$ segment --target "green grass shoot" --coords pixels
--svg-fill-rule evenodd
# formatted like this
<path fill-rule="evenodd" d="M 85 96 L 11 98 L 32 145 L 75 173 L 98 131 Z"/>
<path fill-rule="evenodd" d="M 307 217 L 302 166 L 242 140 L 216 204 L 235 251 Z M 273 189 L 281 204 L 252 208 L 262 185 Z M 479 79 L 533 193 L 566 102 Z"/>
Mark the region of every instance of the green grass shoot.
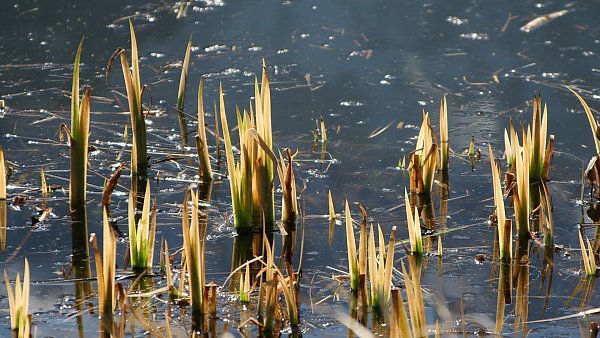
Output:
<path fill-rule="evenodd" d="M 116 302 L 115 284 L 116 266 L 116 237 L 109 223 L 106 208 L 103 208 L 103 242 L 102 257 L 98 246 L 96 236 L 94 233 L 90 235 L 90 240 L 94 253 L 97 277 L 98 291 L 98 299 L 100 316 L 108 319 L 112 318 Z"/>
<path fill-rule="evenodd" d="M 448 126 L 447 103 L 445 95 L 440 104 L 440 166 L 442 172 L 447 172 L 449 167 L 449 139 Z"/>
<path fill-rule="evenodd" d="M 251 142 L 247 139 L 251 136 L 247 135 L 247 126 L 240 117 L 238 112 L 238 130 L 240 138 L 240 152 L 239 161 L 234 161 L 234 153 L 228 125 L 223 92 L 221 84 L 219 93 L 220 101 L 220 115 L 224 138 L 227 165 L 230 187 L 234 218 L 234 225 L 237 230 L 244 229 L 251 229 L 252 223 L 252 177 L 250 156 L 246 144 Z"/>
<path fill-rule="evenodd" d="M 533 111 L 532 126 L 527 128 L 525 135 L 523 137 L 528 139 L 529 151 L 530 152 L 529 157 L 530 161 L 529 168 L 530 181 L 535 182 L 548 179 L 549 162 L 552 154 L 553 138 L 551 135 L 549 142 L 547 139 L 547 105 L 544 105 L 542 114 L 542 104 L 540 96 L 535 96 L 533 100 Z"/>
<path fill-rule="evenodd" d="M 71 210 L 82 208 L 85 204 L 86 200 L 87 173 L 88 155 L 88 144 L 90 120 L 90 108 L 91 90 L 88 86 L 81 101 L 79 99 L 79 89 L 80 58 L 83 45 L 83 39 L 82 39 L 77 50 L 74 62 L 71 101 L 71 123 L 70 130 L 63 124 L 60 129 L 66 132 L 69 138 L 71 157 L 70 161 L 71 163 L 69 193 Z"/>
<path fill-rule="evenodd" d="M 198 102 L 197 125 L 197 132 L 195 139 L 198 157 L 199 167 L 198 173 L 200 178 L 204 181 L 211 181 L 213 177 L 208 149 L 207 138 L 206 133 L 204 104 L 203 100 L 204 78 L 201 78 L 198 89 Z"/>
<path fill-rule="evenodd" d="M 16 332 L 18 338 L 30 338 L 30 331 L 31 319 L 28 313 L 29 298 L 30 292 L 30 281 L 29 264 L 27 258 L 25 258 L 25 262 L 23 278 L 23 283 L 21 284 L 20 276 L 17 272 L 14 291 L 6 270 L 4 270 L 4 276 L 6 284 L 8 301 L 9 301 L 10 325 L 13 332 Z"/>
<path fill-rule="evenodd" d="M 588 238 L 586 236 L 586 241 L 587 247 L 584 243 L 581 231 L 578 231 L 579 239 L 581 250 L 583 264 L 585 273 L 589 276 L 593 276 L 596 274 L 597 270 L 594 251 L 592 246 Z"/>
<path fill-rule="evenodd" d="M 488 149 L 492 174 L 495 212 L 497 221 L 500 255 L 500 259 L 505 262 L 508 262 L 512 257 L 512 225 L 506 226 L 507 220 L 505 212 L 504 197 L 500 181 L 500 170 L 495 160 L 491 146 L 488 143 Z"/>
<path fill-rule="evenodd" d="M 188 71 L 191 51 L 192 41 L 190 36 L 187 44 L 180 77 L 176 107 L 178 114 L 182 139 L 182 147 L 188 147 L 187 134 L 186 121 L 184 111 L 184 105 L 186 88 L 187 78 Z"/>
<path fill-rule="evenodd" d="M 203 295 L 206 282 L 205 269 L 205 233 L 206 229 L 200 225 L 199 218 L 199 204 L 198 195 L 193 190 L 189 190 L 186 194 L 183 204 L 183 213 L 182 224 L 185 258 L 188 274 L 188 284 L 192 310 L 192 321 L 198 323 L 202 315 L 206 312 Z M 191 221 L 188 214 L 188 204 L 191 196 Z"/>
<path fill-rule="evenodd" d="M 3 148 L 1 146 L 0 149 L 0 200 L 6 200 L 7 195 L 6 194 L 7 187 L 6 178 L 6 167 Z"/>
<path fill-rule="evenodd" d="M 419 215 L 417 210 L 414 211 L 414 214 L 410 202 L 410 198 L 406 189 L 405 190 L 405 205 L 407 220 L 409 236 L 409 240 L 412 252 L 416 254 L 423 254 L 423 243 L 421 231 L 420 220 Z"/>
<path fill-rule="evenodd" d="M 113 62 L 119 55 L 127 94 L 133 138 L 132 147 L 132 152 L 131 171 L 133 175 L 138 175 L 146 178 L 148 165 L 147 152 L 147 139 L 145 118 L 142 105 L 142 89 L 140 77 L 139 61 L 137 43 L 133 25 L 130 20 L 129 24 L 130 28 L 131 48 L 131 71 L 124 49 L 118 48 L 113 54 L 109 60 L 107 67 L 106 74 L 107 80 Z"/>
<path fill-rule="evenodd" d="M 515 155 L 516 187 L 516 194 L 513 192 L 513 198 L 515 210 L 516 225 L 519 238 L 524 238 L 529 237 L 530 221 L 530 177 L 529 172 L 530 164 L 530 146 L 528 137 L 524 137 L 523 142 L 523 148 L 521 152 L 518 140 L 511 141 L 512 146 L 512 150 Z"/>
<path fill-rule="evenodd" d="M 155 240 L 156 224 L 156 206 L 155 202 L 152 212 L 150 209 L 150 203 L 151 199 L 150 192 L 150 183 L 146 181 L 146 188 L 144 198 L 143 206 L 139 220 L 136 225 L 136 217 L 135 213 L 136 197 L 134 192 L 130 190 L 128 208 L 128 218 L 129 246 L 131 265 L 135 273 L 141 273 L 148 269 L 151 269 L 153 265 L 153 257 Z"/>
<path fill-rule="evenodd" d="M 350 283 L 350 287 L 353 293 L 357 293 L 359 288 L 359 272 L 358 259 L 354 231 L 353 223 L 348 202 L 346 199 L 345 208 L 345 218 L 347 246 L 347 252 L 349 268 Z"/>

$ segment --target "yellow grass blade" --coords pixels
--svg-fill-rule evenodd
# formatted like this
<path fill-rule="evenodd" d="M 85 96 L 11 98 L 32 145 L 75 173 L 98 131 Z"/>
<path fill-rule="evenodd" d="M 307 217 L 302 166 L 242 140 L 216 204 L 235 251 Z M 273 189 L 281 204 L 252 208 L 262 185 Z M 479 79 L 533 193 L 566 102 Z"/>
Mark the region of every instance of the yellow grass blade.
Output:
<path fill-rule="evenodd" d="M 595 118 L 590 108 L 587 104 L 585 100 L 575 91 L 571 88 L 567 87 L 577 98 L 580 102 L 586 114 L 594 139 L 597 154 L 600 154 L 600 141 L 599 134 L 600 132 L 597 120 Z"/>
<path fill-rule="evenodd" d="M 358 291 L 359 282 L 358 278 L 359 272 L 356 245 L 353 226 L 349 205 L 346 199 L 345 208 L 345 218 L 347 246 L 347 251 L 349 268 L 350 282 L 351 289 L 354 293 Z"/>
<path fill-rule="evenodd" d="M 411 251 L 418 254 L 423 254 L 423 245 L 420 224 L 420 219 L 417 211 L 415 210 L 414 215 L 410 203 L 410 199 L 407 191 L 405 187 L 405 205 L 409 236 L 409 240 L 411 247 Z"/>
<path fill-rule="evenodd" d="M 1 146 L 0 148 L 0 200 L 6 200 L 6 168 L 4 156 L 4 152 Z"/>

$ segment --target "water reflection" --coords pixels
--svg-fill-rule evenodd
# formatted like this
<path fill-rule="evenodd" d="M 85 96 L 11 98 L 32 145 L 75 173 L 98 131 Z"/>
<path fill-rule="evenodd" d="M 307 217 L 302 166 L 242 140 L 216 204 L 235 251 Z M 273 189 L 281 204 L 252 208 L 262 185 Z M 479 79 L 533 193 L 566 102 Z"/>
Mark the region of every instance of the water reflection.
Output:
<path fill-rule="evenodd" d="M 84 337 L 85 335 L 83 316 L 85 306 L 93 292 L 91 282 L 91 265 L 89 252 L 88 237 L 87 209 L 85 206 L 82 208 L 78 208 L 71 213 L 72 258 L 72 269 L 75 282 L 75 304 L 77 325 L 79 337 Z"/>

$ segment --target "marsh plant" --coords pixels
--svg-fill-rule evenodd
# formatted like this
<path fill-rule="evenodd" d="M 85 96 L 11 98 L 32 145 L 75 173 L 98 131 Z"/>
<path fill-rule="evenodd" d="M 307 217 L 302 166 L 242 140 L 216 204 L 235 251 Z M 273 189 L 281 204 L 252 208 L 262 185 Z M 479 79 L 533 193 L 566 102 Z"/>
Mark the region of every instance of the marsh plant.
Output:
<path fill-rule="evenodd" d="M 197 133 L 195 137 L 195 141 L 199 165 L 198 174 L 203 181 L 212 181 L 213 177 L 211 166 L 207 140 L 205 121 L 205 116 L 203 96 L 204 84 L 204 77 L 200 81 L 198 88 L 198 94 Z"/>
<path fill-rule="evenodd" d="M 139 61 L 136 36 L 133 25 L 130 20 L 129 24 L 130 28 L 131 50 L 131 69 L 123 48 L 117 48 L 109 60 L 107 67 L 106 74 L 107 80 L 109 75 L 112 64 L 117 57 L 120 57 L 121 66 L 127 94 L 132 131 L 133 136 L 131 162 L 131 171 L 134 176 L 137 175 L 143 178 L 147 176 L 148 163 L 147 154 L 147 145 L 146 124 L 142 104 L 142 96 L 143 92 L 140 77 Z"/>
<path fill-rule="evenodd" d="M 182 146 L 187 148 L 188 144 L 186 122 L 184 108 L 185 96 L 190 57 L 191 51 L 192 41 L 190 37 L 187 44 L 180 77 L 177 100 L 176 108 L 178 115 L 182 140 Z"/>
<path fill-rule="evenodd" d="M 408 313 L 405 309 L 401 291 L 397 288 L 391 288 L 391 300 L 392 306 L 390 320 L 390 337 L 428 337 L 424 305 L 420 279 L 421 273 L 417 263 L 417 258 L 408 252 L 407 258 L 409 265 L 409 270 L 407 270 L 403 260 L 401 263 L 402 271 L 402 275 L 404 279 L 406 291 L 406 302 L 408 306 Z M 410 326 L 409 323 L 409 313 L 410 315 Z"/>
<path fill-rule="evenodd" d="M 488 145 L 488 149 L 492 173 L 492 178 L 494 198 L 495 213 L 497 222 L 500 256 L 501 261 L 505 262 L 509 262 L 512 257 L 512 221 L 506 218 L 504 202 L 504 195 L 501 187 L 500 178 L 500 170 L 496 162 L 490 145 Z"/>
<path fill-rule="evenodd" d="M 356 294 L 359 288 L 359 264 L 355 239 L 352 217 L 351 217 L 349 205 L 346 199 L 345 206 L 345 224 L 347 244 L 347 253 L 349 269 L 350 283 L 350 287 L 352 292 Z"/>
<path fill-rule="evenodd" d="M 0 200 L 6 200 L 6 184 L 7 186 L 6 179 L 6 166 L 4 156 L 4 152 L 1 146 L 0 149 Z"/>
<path fill-rule="evenodd" d="M 70 177 L 69 194 L 71 210 L 82 208 L 85 204 L 86 200 L 87 174 L 88 154 L 88 146 L 90 119 L 90 108 L 91 88 L 88 86 L 85 91 L 83 98 L 79 100 L 80 94 L 79 80 L 80 66 L 80 58 L 83 45 L 82 39 L 77 50 L 74 62 L 71 98 L 71 125 L 70 130 L 65 124 L 61 125 L 61 137 L 63 130 L 67 134 L 70 146 L 70 164 L 71 162 Z"/>
<path fill-rule="evenodd" d="M 440 165 L 440 170 L 443 172 L 447 172 L 449 167 L 449 140 L 448 125 L 448 121 L 447 102 L 445 96 L 440 103 Z"/>
<path fill-rule="evenodd" d="M 29 264 L 27 258 L 25 261 L 23 279 L 23 283 L 21 284 L 20 276 L 17 272 L 14 290 L 12 286 L 6 270 L 4 270 L 4 276 L 6 284 L 8 301 L 9 301 L 10 325 L 12 330 L 18 338 L 29 338 L 30 334 L 31 316 L 28 312 L 30 289 L 30 281 Z"/>
<path fill-rule="evenodd" d="M 411 193 L 430 195 L 432 190 L 436 168 L 437 150 L 437 146 L 434 139 L 429 114 L 423 111 L 423 120 L 416 143 L 416 148 L 411 157 L 409 167 L 410 173 L 410 187 Z"/>
<path fill-rule="evenodd" d="M 370 300 L 374 315 L 378 321 L 383 322 L 385 316 L 387 318 L 390 301 L 390 295 L 392 283 L 394 257 L 395 237 L 396 226 L 392 227 L 390 234 L 389 242 L 386 250 L 383 233 L 380 226 L 377 226 L 378 242 L 378 250 L 376 249 L 375 240 L 375 236 L 373 226 L 370 226 L 368 242 L 368 273 L 370 284 Z"/>
<path fill-rule="evenodd" d="M 188 289 L 192 310 L 192 320 L 193 324 L 197 329 L 203 322 L 203 315 L 207 312 L 205 299 L 206 297 L 204 288 L 206 284 L 205 266 L 205 257 L 206 225 L 199 222 L 199 202 L 198 195 L 192 190 L 187 190 L 183 203 L 182 216 L 183 246 L 185 257 L 185 262 L 188 273 Z M 191 197 L 191 220 L 188 212 L 190 199 Z"/>
<path fill-rule="evenodd" d="M 116 237 L 110 225 L 107 213 L 106 208 L 103 208 L 103 241 L 102 256 L 100 253 L 95 233 L 90 234 L 90 240 L 94 253 L 97 278 L 98 292 L 98 300 L 100 316 L 110 321 L 113 317 L 113 313 L 116 303 L 115 283 L 116 267 Z"/>
<path fill-rule="evenodd" d="M 418 210 L 413 210 L 411 206 L 409 194 L 405 188 L 405 205 L 407 221 L 408 227 L 409 239 L 411 250 L 415 254 L 419 255 L 423 253 L 423 242 L 422 238 L 420 220 Z"/>
<path fill-rule="evenodd" d="M 239 161 L 235 161 L 233 148 L 228 125 L 223 95 L 222 85 L 220 91 L 220 114 L 225 143 L 227 162 L 234 214 L 234 221 L 237 231 L 251 230 L 253 226 L 259 228 L 264 224 L 268 230 L 274 227 L 274 192 L 273 188 L 274 170 L 274 163 L 264 148 L 268 148 L 272 153 L 271 105 L 269 83 L 266 72 L 266 66 L 263 62 L 263 71 L 261 85 L 255 80 L 255 106 L 250 108 L 250 114 L 245 110 L 242 114 L 236 107 L 240 147 Z M 259 145 L 254 135 L 248 132 L 251 128 L 263 140 L 264 145 Z"/>
<path fill-rule="evenodd" d="M 580 245 L 581 249 L 582 259 L 586 275 L 591 276 L 595 276 L 597 272 L 597 267 L 595 259 L 595 254 L 592 246 L 588 238 L 585 239 L 585 245 L 582 235 L 582 231 L 578 231 Z"/>
<path fill-rule="evenodd" d="M 143 207 L 141 211 L 141 217 L 136 217 L 135 207 L 136 203 L 136 197 L 131 190 L 129 195 L 128 212 L 129 249 L 131 265 L 134 272 L 138 274 L 152 268 L 156 228 L 156 202 L 153 203 L 154 207 L 150 209 L 151 194 L 150 191 L 150 183 L 147 181 L 144 197 Z"/>

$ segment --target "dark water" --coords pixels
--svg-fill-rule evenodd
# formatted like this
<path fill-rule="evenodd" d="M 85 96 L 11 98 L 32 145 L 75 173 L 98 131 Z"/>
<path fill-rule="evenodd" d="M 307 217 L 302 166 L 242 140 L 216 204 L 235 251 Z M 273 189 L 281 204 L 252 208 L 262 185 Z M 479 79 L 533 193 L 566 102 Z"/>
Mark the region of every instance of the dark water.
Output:
<path fill-rule="evenodd" d="M 259 1 L 191 1 L 185 17 L 177 19 L 177 3 L 123 2 L 106 0 L 101 5 L 92 2 L 38 1 L 3 2 L 0 14 L 0 96 L 9 108 L 0 114 L 0 144 L 15 171 L 9 182 L 9 196 L 27 196 L 30 202 L 19 210 L 8 208 L 7 242 L 1 265 L 12 276 L 22 269 L 24 256 L 31 261 L 33 286 L 30 306 L 37 336 L 76 336 L 73 283 L 60 278 L 62 269 L 68 269 L 71 252 L 71 229 L 68 211 L 68 148 L 58 137 L 59 125 L 68 121 L 70 80 L 75 49 L 81 37 L 85 36 L 81 76 L 93 89 L 91 141 L 97 150 L 91 154 L 88 196 L 89 232 L 101 233 L 100 197 L 104 178 L 111 175 L 128 115 L 117 112 L 127 110 L 119 70 L 106 82 L 104 68 L 115 47 L 129 47 L 128 17 L 136 26 L 143 83 L 150 85 L 154 113 L 149 119 L 152 190 L 158 193 L 159 221 L 157 238 L 167 238 L 172 249 L 181 245 L 180 205 L 187 187 L 195 181 L 196 169 L 179 160 L 177 164 L 160 161 L 183 152 L 175 106 L 181 61 L 189 34 L 194 39 L 185 109 L 195 116 L 196 87 L 201 75 L 206 75 L 206 103 L 215 99 L 219 83 L 223 83 L 230 115 L 235 105 L 246 107 L 253 92 L 254 75 L 260 74 L 262 58 L 266 59 L 272 84 L 273 127 L 276 146 L 300 149 L 297 177 L 307 185 L 302 200 L 305 215 L 301 318 L 304 336 L 347 336 L 346 328 L 334 320 L 336 311 L 348 312 L 347 284 L 340 287 L 330 276 L 348 268 L 343 227 L 336 227 L 333 246 L 327 240 L 327 190 L 331 190 L 339 213 L 344 199 L 364 204 L 373 223 L 380 223 L 387 235 L 392 225 L 398 225 L 400 239 L 408 238 L 402 196 L 409 175 L 395 169 L 399 159 L 413 151 L 423 109 L 431 111 L 436 125 L 439 100 L 446 94 L 449 108 L 450 142 L 452 150 L 447 227 L 460 229 L 446 234 L 441 269 L 433 257 L 423 275 L 429 324 L 437 318 L 460 331 L 460 312 L 480 318 L 480 324 L 469 322 L 467 329 L 472 333 L 483 325 L 492 331 L 496 313 L 496 275 L 492 274 L 493 229 L 486 224 L 493 207 L 487 143 L 499 153 L 504 147 L 502 137 L 510 116 L 519 125 L 530 120 L 529 102 L 535 93 L 541 93 L 549 108 L 549 133 L 556 135 L 555 154 L 549 186 L 554 208 L 555 242 L 566 249 L 555 253 L 550 298 L 545 302 L 547 280 L 542 278 L 543 252 L 531 249 L 528 321 L 579 313 L 584 295 L 576 287 L 583 278 L 576 224 L 589 221 L 580 197 L 582 167 L 593 154 L 593 140 L 583 110 L 563 85 L 579 87 L 592 108 L 599 103 L 599 2 L 563 2 L 393 1 Z M 228 181 L 216 182 L 209 214 L 208 279 L 222 284 L 230 270 L 233 241 Z M 585 333 L 594 316 L 527 325 L 531 336 L 578 336 Z M 47 203 L 54 213 L 49 222 L 31 226 L 31 215 L 41 202 L 39 170 L 44 169 L 50 184 L 61 186 Z M 327 161 L 322 162 L 320 151 L 312 151 L 312 134 L 321 115 L 326 121 L 329 139 Z M 527 34 L 519 29 L 534 17 L 568 8 L 569 13 Z M 485 156 L 472 171 L 463 153 L 472 135 Z M 238 322 L 224 292 L 220 327 L 231 321 L 234 329 Z M 98 327 L 95 315 L 85 312 L 83 326 L 87 336 L 95 336 Z M 514 305 L 506 305 L 503 333 L 514 333 Z M 127 179 L 123 179 L 112 204 L 126 206 Z M 454 315 L 447 319 L 435 313 L 436 304 L 444 304 Z M 599 303 L 593 288 L 583 310 Z M 124 240 L 117 244 L 120 263 L 127 247 Z M 390 123 L 390 127 L 373 138 L 368 135 Z M 126 216 L 126 207 L 116 207 L 115 216 Z M 487 258 L 481 265 L 475 261 L 477 253 Z M 8 331 L 8 318 L 2 322 L 4 337 Z M 1 296 L 0 307 L 8 308 L 7 298 Z M 277 248 L 281 249 L 280 236 L 275 236 Z M 207 117 L 210 126 L 215 122 L 212 115 Z M 192 131 L 196 122 L 188 121 Z"/>

